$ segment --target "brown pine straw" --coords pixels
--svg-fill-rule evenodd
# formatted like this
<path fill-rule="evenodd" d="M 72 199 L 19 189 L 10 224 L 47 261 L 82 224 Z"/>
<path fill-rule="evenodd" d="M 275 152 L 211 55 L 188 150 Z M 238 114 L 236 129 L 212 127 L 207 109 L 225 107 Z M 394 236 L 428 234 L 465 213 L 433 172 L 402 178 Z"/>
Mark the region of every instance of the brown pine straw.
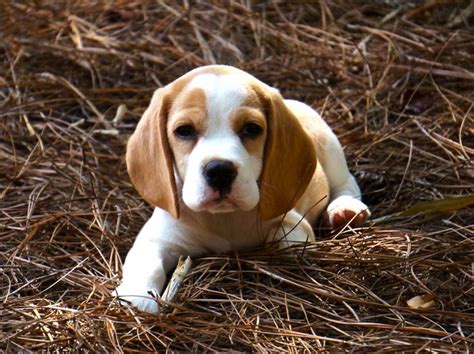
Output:
<path fill-rule="evenodd" d="M 77 1 L 3 1 L 0 6 L 0 264 L 1 275 L 0 352 L 46 351 L 255 351 L 262 352 L 365 351 L 403 351 L 466 352 L 474 348 L 474 215 L 472 207 L 441 215 L 385 218 L 418 202 L 474 193 L 473 157 L 474 153 L 474 31 L 468 1 L 387 1 L 251 2 L 239 0 L 229 2 L 99 1 Z M 238 66 L 279 89 L 285 97 L 303 100 L 321 112 L 339 137 L 375 219 L 364 227 L 333 232 L 317 227 L 317 242 L 282 251 L 269 247 L 245 253 L 234 253 L 195 259 L 174 306 L 168 304 L 161 315 L 149 315 L 118 305 L 109 294 L 119 281 L 124 257 L 151 210 L 131 187 L 124 162 L 125 143 L 147 105 L 154 89 L 171 81 L 198 65 L 222 63 Z M 435 301 L 432 307 L 416 309 L 407 306 L 407 300 L 422 295 Z"/>

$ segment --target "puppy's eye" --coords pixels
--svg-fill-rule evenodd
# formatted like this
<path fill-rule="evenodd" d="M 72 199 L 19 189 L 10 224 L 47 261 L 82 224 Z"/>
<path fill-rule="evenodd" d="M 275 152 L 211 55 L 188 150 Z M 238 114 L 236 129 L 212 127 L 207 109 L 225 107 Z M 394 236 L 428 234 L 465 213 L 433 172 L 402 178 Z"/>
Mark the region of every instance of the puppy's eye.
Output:
<path fill-rule="evenodd" d="M 254 123 L 246 123 L 242 128 L 240 132 L 240 136 L 243 138 L 255 138 L 259 136 L 262 133 L 263 129 L 258 125 Z"/>
<path fill-rule="evenodd" d="M 193 126 L 189 124 L 185 124 L 176 128 L 173 133 L 179 138 L 185 140 L 191 140 L 196 138 L 197 136 L 197 132 L 195 128 Z"/>

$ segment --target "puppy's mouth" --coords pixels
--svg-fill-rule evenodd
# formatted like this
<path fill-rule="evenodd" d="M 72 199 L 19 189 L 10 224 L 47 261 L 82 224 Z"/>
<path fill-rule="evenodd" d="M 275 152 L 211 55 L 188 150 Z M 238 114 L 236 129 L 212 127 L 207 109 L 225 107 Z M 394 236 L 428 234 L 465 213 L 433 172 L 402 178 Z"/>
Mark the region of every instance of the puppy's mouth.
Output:
<path fill-rule="evenodd" d="M 238 204 L 230 194 L 224 194 L 217 192 L 215 192 L 201 204 L 201 209 L 207 211 L 211 213 L 225 213 L 234 211 L 240 208 Z"/>

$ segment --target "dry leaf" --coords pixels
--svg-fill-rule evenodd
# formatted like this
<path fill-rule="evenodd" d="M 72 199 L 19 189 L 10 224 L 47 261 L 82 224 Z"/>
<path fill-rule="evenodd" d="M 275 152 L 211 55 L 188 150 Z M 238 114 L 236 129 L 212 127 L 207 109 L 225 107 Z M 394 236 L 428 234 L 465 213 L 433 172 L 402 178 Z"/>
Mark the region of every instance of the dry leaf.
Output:
<path fill-rule="evenodd" d="M 416 204 L 412 206 L 406 210 L 398 214 L 400 216 L 412 216 L 416 214 L 421 213 L 429 215 L 444 214 L 451 213 L 456 211 L 470 206 L 474 204 L 474 194 L 469 194 L 471 195 L 466 195 L 455 197 L 446 198 L 438 200 L 424 201 Z"/>
<path fill-rule="evenodd" d="M 409 308 L 417 309 L 419 308 L 424 309 L 434 307 L 435 303 L 435 296 L 431 294 L 426 294 L 422 295 L 419 295 L 407 300 L 407 304 Z"/>

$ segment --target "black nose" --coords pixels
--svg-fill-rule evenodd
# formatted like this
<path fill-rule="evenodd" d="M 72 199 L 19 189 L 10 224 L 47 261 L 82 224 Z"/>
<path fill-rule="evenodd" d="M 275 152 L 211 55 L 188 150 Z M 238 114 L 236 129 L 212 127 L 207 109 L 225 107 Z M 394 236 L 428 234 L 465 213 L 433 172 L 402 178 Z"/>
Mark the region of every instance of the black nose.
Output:
<path fill-rule="evenodd" d="M 232 183 L 235 179 L 237 175 L 237 170 L 233 163 L 229 161 L 223 160 L 212 160 L 205 165 L 203 172 L 206 181 L 210 187 L 220 192 L 221 196 L 230 193 Z"/>

